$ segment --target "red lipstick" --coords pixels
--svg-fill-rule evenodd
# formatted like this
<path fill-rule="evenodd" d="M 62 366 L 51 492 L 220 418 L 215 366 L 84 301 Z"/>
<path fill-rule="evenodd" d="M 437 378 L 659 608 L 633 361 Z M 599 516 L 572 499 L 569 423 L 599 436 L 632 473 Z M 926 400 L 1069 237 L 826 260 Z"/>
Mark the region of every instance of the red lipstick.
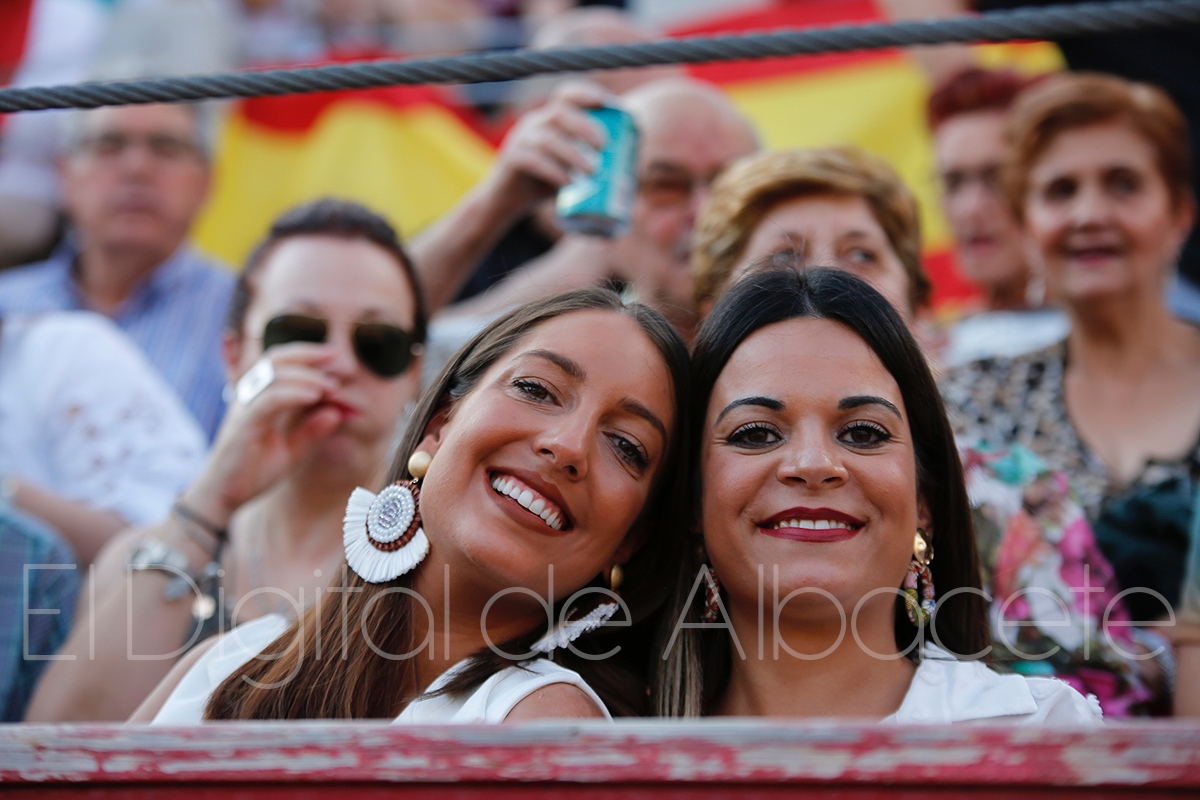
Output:
<path fill-rule="evenodd" d="M 856 535 L 865 525 L 866 521 L 837 510 L 826 508 L 797 507 L 780 512 L 757 524 L 759 531 L 768 536 L 795 541 L 816 542 L 834 542 L 847 540 Z"/>

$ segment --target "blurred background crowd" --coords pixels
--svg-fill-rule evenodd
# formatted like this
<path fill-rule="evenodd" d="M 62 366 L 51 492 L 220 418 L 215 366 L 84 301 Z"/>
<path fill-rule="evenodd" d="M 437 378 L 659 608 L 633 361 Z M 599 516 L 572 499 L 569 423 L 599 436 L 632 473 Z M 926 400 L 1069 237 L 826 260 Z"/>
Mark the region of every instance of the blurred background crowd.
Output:
<path fill-rule="evenodd" d="M 611 284 L 659 309 L 687 336 L 730 282 L 767 261 L 840 266 L 865 278 L 898 307 L 938 369 L 963 450 L 996 630 L 1049 657 L 1032 661 L 998 649 L 992 660 L 1031 674 L 1056 674 L 1098 697 L 1112 716 L 1196 712 L 1196 698 L 1172 695 L 1192 656 L 1151 623 L 1102 637 L 1108 623 L 1200 612 L 1188 555 L 1196 556 L 1196 480 L 1200 475 L 1200 270 L 1191 161 L 1200 128 L 1200 33 L 1184 30 L 1061 41 L 922 48 L 545 77 L 517 83 L 406 87 L 210 103 L 8 115 L 0 120 L 0 703 L 6 720 L 126 719 L 174 659 L 130 661 L 129 653 L 171 654 L 217 624 L 281 609 L 263 589 L 311 599 L 340 558 L 339 517 L 350 488 L 373 481 L 406 405 L 456 348 L 498 313 L 523 301 L 586 285 Z M 598 45 L 679 36 L 962 14 L 1012 3 L 932 0 L 9 0 L 0 4 L 0 85 L 25 86 L 510 49 Z M 640 127 L 638 190 L 630 231 L 611 240 L 564 233 L 553 216 L 554 191 L 590 164 L 578 143 L 601 144 L 582 110 L 618 98 Z M 266 443 L 275 422 L 233 403 L 234 389 L 276 335 L 328 344 L 330 353 L 294 364 L 299 407 L 304 382 L 347 385 L 344 414 L 300 443 Z M 199 580 L 222 567 L 226 608 L 205 608 L 129 569 L 166 563 Z M 363 353 L 363 328 L 375 322 L 404 328 L 425 352 L 398 376 Z M 1024 593 L 1032 587 L 1063 601 L 1071 625 L 1061 626 Z M 406 267 L 402 285 L 385 285 L 376 271 L 381 253 Z M 1085 573 L 1115 610 L 1073 588 Z M 340 424 L 350 433 L 338 447 L 322 443 Z M 1160 601 L 1118 594 L 1149 587 Z M 395 228 L 413 261 L 396 256 Z"/>

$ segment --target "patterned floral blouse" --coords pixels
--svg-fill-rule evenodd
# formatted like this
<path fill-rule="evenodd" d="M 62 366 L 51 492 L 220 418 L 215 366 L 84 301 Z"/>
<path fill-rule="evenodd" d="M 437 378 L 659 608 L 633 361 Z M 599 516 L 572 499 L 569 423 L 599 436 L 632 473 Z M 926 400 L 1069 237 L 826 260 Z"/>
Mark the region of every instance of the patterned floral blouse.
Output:
<path fill-rule="evenodd" d="M 1139 680 L 1139 665 L 1122 654 L 1137 651 L 1129 636 L 1152 651 L 1157 643 L 1145 641 L 1154 631 L 1106 625 L 1103 610 L 1113 603 L 1109 620 L 1152 620 L 1164 614 L 1159 600 L 1139 605 L 1139 596 L 1116 597 L 1118 590 L 1148 586 L 1175 602 L 1188 538 L 1161 509 L 1182 488 L 1184 498 L 1174 506 L 1187 514 L 1193 476 L 1200 473 L 1200 442 L 1178 461 L 1150 461 L 1130 486 L 1115 485 L 1101 459 L 1083 443 L 1068 416 L 1063 388 L 1067 344 L 1063 341 L 1041 350 L 1010 358 L 983 359 L 948 371 L 940 386 L 965 463 L 986 590 L 993 596 L 992 615 L 996 665 L 1027 673 L 1044 670 L 1098 696 L 1108 715 L 1144 714 L 1163 704 Z M 1056 655 L 1043 660 L 1030 660 L 1020 653 L 1046 653 L 1057 648 Z M 1071 624 L 1061 627 L 1064 610 Z"/>
<path fill-rule="evenodd" d="M 980 360 L 949 371 L 942 379 L 941 389 L 959 445 L 1001 447 L 1017 442 L 1029 448 L 1045 461 L 1049 470 L 1065 472 L 1070 478 L 1073 492 L 1091 520 L 1098 516 L 1105 501 L 1129 488 L 1115 485 L 1101 459 L 1082 442 L 1068 416 L 1064 394 L 1066 341 L 1017 357 Z M 1184 479 L 1200 470 L 1200 441 L 1179 461 L 1150 461 L 1133 483 L 1137 486 L 1156 486 L 1172 479 Z"/>

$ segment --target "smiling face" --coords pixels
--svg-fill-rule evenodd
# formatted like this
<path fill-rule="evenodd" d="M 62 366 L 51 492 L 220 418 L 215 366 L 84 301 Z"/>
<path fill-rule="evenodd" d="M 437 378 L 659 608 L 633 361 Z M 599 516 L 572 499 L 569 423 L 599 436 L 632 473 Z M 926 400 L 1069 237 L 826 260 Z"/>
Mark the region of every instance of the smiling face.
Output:
<path fill-rule="evenodd" d="M 555 596 L 562 599 L 615 563 L 623 563 L 636 549 L 640 539 L 630 533 L 647 500 L 667 450 L 675 420 L 672 379 L 660 352 L 633 319 L 611 311 L 590 309 L 557 316 L 537 326 L 486 371 L 473 391 L 454 403 L 444 424 L 434 424 L 419 448 L 435 456 L 422 485 L 421 512 L 435 552 L 483 594 L 521 586 L 546 593 L 547 565 L 554 565 Z"/>
<path fill-rule="evenodd" d="M 849 328 L 830 320 L 802 318 L 769 325 L 755 332 L 740 345 L 721 372 L 709 402 L 702 445 L 703 527 L 709 559 L 730 597 L 732 611 L 756 608 L 760 564 L 770 597 L 775 564 L 779 569 L 778 598 L 800 587 L 817 587 L 836 596 L 848 616 L 865 593 L 880 587 L 899 588 L 909 561 L 916 527 L 929 527 L 918 500 L 916 461 L 904 403 L 897 383 L 868 345 Z M 812 614 L 837 620 L 837 611 L 827 598 L 810 592 L 786 604 L 784 615 Z M 892 594 L 880 594 L 869 606 L 889 615 L 896 599 Z"/>
<path fill-rule="evenodd" d="M 1160 294 L 1195 217 L 1191 203 L 1174 204 L 1156 162 L 1156 154 L 1151 144 L 1122 122 L 1114 122 L 1064 131 L 1054 139 L 1031 167 L 1024 211 L 1028 234 L 1045 264 L 1049 290 L 1069 305 L 1135 295 Z"/>
<path fill-rule="evenodd" d="M 810 264 L 842 269 L 863 279 L 884 296 L 907 322 L 912 313 L 909 281 L 903 265 L 865 199 L 857 195 L 833 194 L 814 194 L 783 201 L 769 210 L 755 228 L 730 278 L 730 284 L 751 271 L 751 267 L 761 259 L 783 249 L 796 249 Z"/>
<path fill-rule="evenodd" d="M 320 448 L 315 461 L 329 470 L 339 463 L 349 469 L 373 471 L 380 465 L 403 406 L 415 396 L 420 369 L 417 361 L 398 377 L 382 378 L 363 366 L 353 351 L 353 326 L 359 323 L 384 323 L 413 331 L 415 303 L 411 285 L 392 255 L 367 240 L 320 236 L 298 236 L 284 239 L 269 252 L 256 279 L 253 300 L 247 310 L 241 337 L 228 343 L 231 378 L 235 380 L 249 370 L 262 355 L 262 336 L 268 322 L 278 316 L 295 314 L 318 318 L 329 324 L 325 343 L 288 343 L 277 348 L 307 348 L 318 353 L 319 368 L 339 383 L 338 395 L 333 399 L 343 411 L 345 421 Z"/>

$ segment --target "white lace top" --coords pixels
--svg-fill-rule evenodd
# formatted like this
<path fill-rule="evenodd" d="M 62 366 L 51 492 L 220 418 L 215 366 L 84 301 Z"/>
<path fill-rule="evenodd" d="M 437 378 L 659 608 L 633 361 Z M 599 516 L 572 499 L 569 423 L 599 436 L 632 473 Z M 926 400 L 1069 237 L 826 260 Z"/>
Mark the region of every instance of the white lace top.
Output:
<path fill-rule="evenodd" d="M 23 316 L 6 316 L 0 323 L 0 474 L 13 474 L 61 497 L 118 513 L 131 524 L 147 524 L 165 517 L 174 498 L 187 486 L 202 466 L 206 451 L 205 437 L 191 415 L 138 349 L 112 322 L 95 313 L 72 311 Z"/>
<path fill-rule="evenodd" d="M 583 691 L 597 706 L 607 719 L 612 719 L 603 702 L 577 673 L 543 658 L 499 671 L 466 696 L 430 695 L 451 680 L 465 662 L 456 664 L 436 679 L 424 695 L 411 702 L 392 723 L 397 724 L 430 723 L 494 724 L 502 722 L 519 702 L 540 689 L 553 684 L 569 684 Z M 233 628 L 207 651 L 185 675 L 150 724 L 155 725 L 188 725 L 201 723 L 208 700 L 217 687 L 233 672 L 256 656 L 289 627 L 290 622 L 280 614 L 269 614 Z"/>

